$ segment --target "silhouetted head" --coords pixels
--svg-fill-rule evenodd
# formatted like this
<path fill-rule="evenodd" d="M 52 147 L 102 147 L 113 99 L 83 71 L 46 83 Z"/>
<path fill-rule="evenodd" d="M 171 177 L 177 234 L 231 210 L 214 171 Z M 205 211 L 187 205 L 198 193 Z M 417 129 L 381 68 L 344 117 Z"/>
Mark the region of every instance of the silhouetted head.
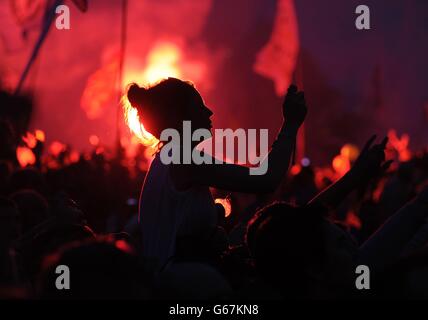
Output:
<path fill-rule="evenodd" d="M 131 105 L 138 110 L 139 117 L 148 131 L 158 138 L 164 129 L 173 128 L 180 132 L 183 125 L 183 121 L 187 120 L 191 121 L 192 130 L 201 128 L 210 129 L 211 125 L 210 117 L 212 113 L 210 109 L 206 107 L 200 94 L 191 83 L 174 78 L 167 78 L 154 85 L 147 88 L 140 87 L 136 84 L 132 84 L 128 90 L 127 97 Z"/>
<path fill-rule="evenodd" d="M 35 191 L 31 190 L 22 190 L 12 194 L 10 197 L 16 204 L 18 208 L 20 215 L 22 232 L 25 233 L 29 232 L 33 228 L 44 221 L 49 218 L 49 208 L 47 200 L 41 195 Z"/>
<path fill-rule="evenodd" d="M 89 226 L 69 223 L 66 223 L 59 221 L 50 220 L 36 230 L 34 235 L 28 236 L 21 242 L 20 251 L 21 251 L 23 266 L 29 279 L 34 280 L 34 278 L 40 270 L 42 260 L 47 255 L 58 250 L 64 245 L 78 241 L 83 241 L 87 239 L 95 239 L 96 235 Z"/>
<path fill-rule="evenodd" d="M 41 298 L 52 299 L 129 299 L 146 298 L 148 293 L 148 287 L 138 259 L 133 250 L 124 240 L 114 241 L 108 237 L 95 240 L 88 240 L 67 244 L 56 252 L 46 257 L 43 263 L 43 269 L 38 280 L 38 290 Z M 55 272 L 58 265 L 64 265 L 69 268 L 70 280 L 70 290 L 58 290 L 55 285 L 59 275 Z"/>
<path fill-rule="evenodd" d="M 302 297 L 313 296 L 330 296 L 347 289 L 349 278 L 353 271 L 353 249 L 344 232 L 324 218 L 325 208 L 305 207 L 294 207 L 282 202 L 278 202 L 261 209 L 249 223 L 246 238 L 247 244 L 255 263 L 256 269 L 261 278 L 285 294 L 289 292 Z"/>
<path fill-rule="evenodd" d="M 10 177 L 13 171 L 12 163 L 9 161 L 4 160 L 0 160 L 0 194 L 4 194 L 6 193 Z"/>
<path fill-rule="evenodd" d="M 8 245 L 19 237 L 21 232 L 19 218 L 19 213 L 18 209 L 13 201 L 7 198 L 0 196 L 0 246 Z"/>
<path fill-rule="evenodd" d="M 28 167 L 26 168 L 20 169 L 13 172 L 10 178 L 9 187 L 9 192 L 11 193 L 16 192 L 22 190 L 33 190 L 41 194 L 46 194 L 47 185 L 44 177 L 40 171 L 35 168 Z"/>
<path fill-rule="evenodd" d="M 282 291 L 287 281 L 288 275 L 294 275 L 287 286 L 291 286 L 290 291 L 304 288 L 308 270 L 310 268 L 320 268 L 322 265 L 322 259 L 324 255 L 323 244 L 322 225 L 322 217 L 308 214 L 304 208 L 298 208 L 282 202 L 278 202 L 261 209 L 249 223 L 246 237 L 246 241 L 251 254 L 254 259 L 256 269 L 261 278 L 273 285 Z"/>

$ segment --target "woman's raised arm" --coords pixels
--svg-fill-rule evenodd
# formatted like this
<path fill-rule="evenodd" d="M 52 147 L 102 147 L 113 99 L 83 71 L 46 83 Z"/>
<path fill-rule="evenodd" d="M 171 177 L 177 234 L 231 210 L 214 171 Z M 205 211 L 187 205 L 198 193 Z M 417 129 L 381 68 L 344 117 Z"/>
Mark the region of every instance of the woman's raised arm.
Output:
<path fill-rule="evenodd" d="M 173 166 L 173 180 L 180 186 L 200 185 L 209 186 L 232 191 L 255 193 L 272 192 L 277 188 L 288 169 L 295 145 L 297 133 L 306 116 L 307 110 L 303 92 L 298 92 L 296 86 L 292 85 L 289 88 L 283 104 L 283 109 L 284 121 L 280 131 L 270 151 L 258 166 L 267 169 L 264 174 L 254 174 L 254 170 L 250 171 L 249 167 L 233 164 L 224 163 L 222 164 L 205 164 L 198 165 L 194 164 L 190 165 L 178 165 Z"/>

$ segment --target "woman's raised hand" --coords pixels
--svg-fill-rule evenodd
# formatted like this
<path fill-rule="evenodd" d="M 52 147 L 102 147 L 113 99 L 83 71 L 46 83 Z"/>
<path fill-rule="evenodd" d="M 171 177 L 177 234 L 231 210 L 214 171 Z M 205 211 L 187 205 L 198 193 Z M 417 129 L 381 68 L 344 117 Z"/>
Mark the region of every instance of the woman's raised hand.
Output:
<path fill-rule="evenodd" d="M 298 129 L 304 121 L 307 113 L 307 108 L 303 92 L 298 90 L 297 86 L 293 85 L 290 85 L 284 100 L 283 107 L 283 114 L 285 122 L 286 127 L 290 127 Z"/>
<path fill-rule="evenodd" d="M 376 139 L 376 135 L 373 135 L 366 143 L 359 156 L 351 169 L 352 172 L 360 176 L 369 178 L 385 172 L 388 169 L 393 160 L 385 161 L 385 150 L 388 140 L 386 136 L 382 142 L 378 144 L 372 145 L 375 139 Z"/>

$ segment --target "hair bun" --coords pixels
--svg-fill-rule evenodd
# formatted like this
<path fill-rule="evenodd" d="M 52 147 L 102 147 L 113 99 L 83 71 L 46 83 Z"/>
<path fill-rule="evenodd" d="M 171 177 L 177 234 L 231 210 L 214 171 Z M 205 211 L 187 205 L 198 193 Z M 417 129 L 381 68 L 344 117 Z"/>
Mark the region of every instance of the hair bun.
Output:
<path fill-rule="evenodd" d="M 139 87 L 139 85 L 134 83 L 129 87 L 127 94 L 127 97 L 132 106 L 140 105 L 141 104 L 142 96 L 146 90 L 145 88 Z"/>

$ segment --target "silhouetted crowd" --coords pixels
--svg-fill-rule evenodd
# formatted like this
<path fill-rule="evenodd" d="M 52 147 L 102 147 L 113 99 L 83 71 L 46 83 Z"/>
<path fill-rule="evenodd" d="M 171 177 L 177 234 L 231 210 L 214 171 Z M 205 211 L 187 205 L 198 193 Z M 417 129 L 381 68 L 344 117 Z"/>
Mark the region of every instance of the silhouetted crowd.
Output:
<path fill-rule="evenodd" d="M 31 116 L 31 102 L 22 97 L 14 97 L 1 92 L 2 105 L 8 104 L 10 112 L 0 110 L 0 299 L 87 299 L 96 298 L 119 299 L 257 299 L 276 300 L 286 298 L 337 299 L 428 298 L 428 151 L 415 152 L 406 162 L 396 161 L 392 167 L 360 184 L 335 205 L 313 206 L 305 205 L 340 177 L 329 174 L 332 169 L 315 167 L 307 162 L 290 171 L 281 186 L 275 193 L 254 195 L 211 190 L 215 198 L 223 199 L 226 205 L 216 204 L 220 225 L 210 234 L 202 235 L 198 240 L 182 238 L 177 239 L 175 256 L 160 270 L 154 271 L 141 255 L 140 229 L 138 225 L 138 199 L 146 172 L 123 161 L 123 152 L 109 158 L 97 148 L 90 154 L 80 154 L 72 162 L 68 147 L 49 157 L 43 141 L 37 140 L 31 151 L 35 156 L 33 163 L 24 167 L 17 158 L 17 147 L 22 146 Z M 356 269 L 359 264 L 370 268 L 370 289 L 358 289 Z M 62 264 L 70 269 L 70 290 L 58 290 L 58 268 Z"/>

